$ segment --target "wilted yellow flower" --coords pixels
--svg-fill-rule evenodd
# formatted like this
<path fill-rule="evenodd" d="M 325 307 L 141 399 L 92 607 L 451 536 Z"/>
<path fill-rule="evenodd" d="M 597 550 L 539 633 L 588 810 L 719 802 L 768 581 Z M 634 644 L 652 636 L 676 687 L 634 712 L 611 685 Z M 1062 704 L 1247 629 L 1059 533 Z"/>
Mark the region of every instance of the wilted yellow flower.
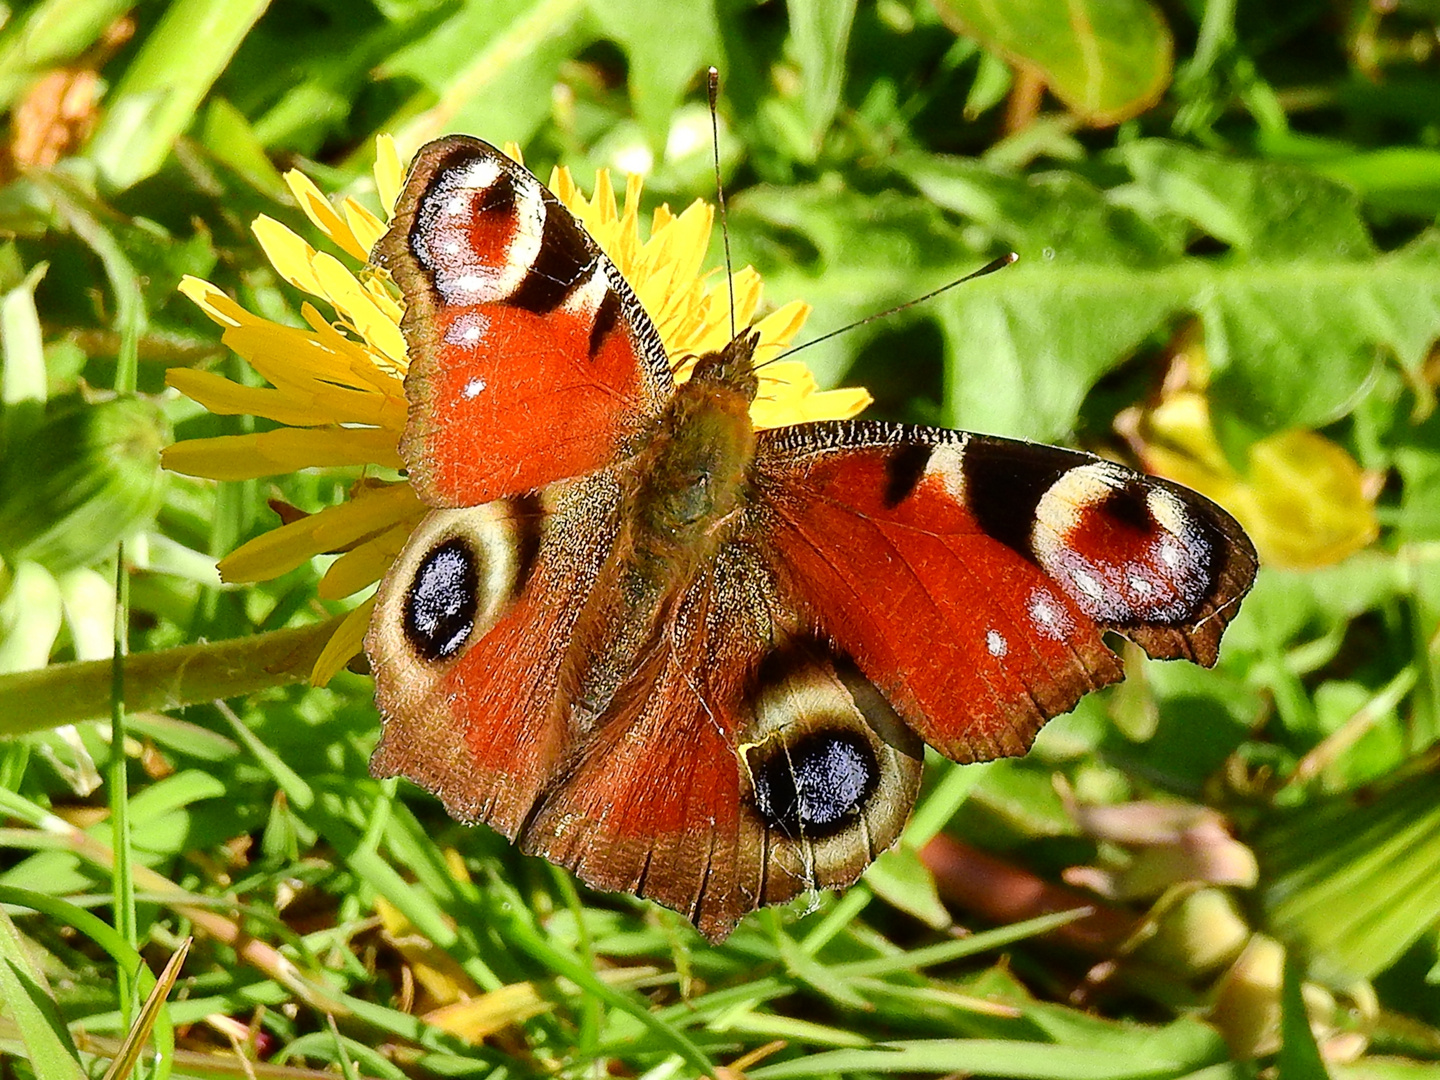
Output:
<path fill-rule="evenodd" d="M 225 329 L 221 340 L 255 367 L 271 386 L 247 387 L 207 371 L 174 369 L 168 383 L 217 414 L 247 414 L 278 422 L 282 427 L 259 433 L 183 441 L 164 451 L 165 467 L 191 475 L 232 481 L 327 466 L 404 467 L 396 449 L 405 425 L 406 345 L 399 326 L 404 304 L 384 270 L 348 264 L 315 248 L 280 223 L 262 215 L 253 225 L 254 235 L 282 278 L 331 307 L 333 322 L 307 301 L 300 310 L 308 329 L 281 325 L 246 311 L 209 282 L 187 276 L 179 289 Z M 719 349 L 730 339 L 730 292 L 722 277 L 702 270 L 713 223 L 713 208 L 699 199 L 677 216 L 662 205 L 654 214 L 648 240 L 639 239 L 640 177 L 629 177 L 622 209 L 618 207 L 608 171 L 600 169 L 591 198 L 582 196 L 567 168 L 554 171 L 550 186 L 627 278 L 657 326 L 668 353 L 679 360 Z M 220 572 L 227 582 L 250 582 L 275 578 L 320 554 L 341 551 L 318 584 L 320 598 L 339 599 L 372 587 L 383 575 L 426 510 L 408 483 L 375 476 L 361 480 L 343 503 L 297 519 L 251 540 L 221 561 Z M 361 265 L 384 232 L 404 177 L 392 138 L 379 138 L 374 176 L 386 220 L 379 219 L 351 197 L 333 205 L 306 176 L 292 170 L 285 179 L 311 224 Z M 819 392 L 809 370 L 799 360 L 767 363 L 750 416 L 757 429 L 857 414 L 871 400 L 863 388 Z M 360 650 L 374 598 L 354 608 L 315 665 L 311 681 L 323 685 Z M 761 364 L 782 352 L 805 321 L 809 306 L 793 301 L 753 325 L 761 334 L 756 360 Z M 733 275 L 735 326 L 747 327 L 761 303 L 760 275 L 748 267 Z"/>

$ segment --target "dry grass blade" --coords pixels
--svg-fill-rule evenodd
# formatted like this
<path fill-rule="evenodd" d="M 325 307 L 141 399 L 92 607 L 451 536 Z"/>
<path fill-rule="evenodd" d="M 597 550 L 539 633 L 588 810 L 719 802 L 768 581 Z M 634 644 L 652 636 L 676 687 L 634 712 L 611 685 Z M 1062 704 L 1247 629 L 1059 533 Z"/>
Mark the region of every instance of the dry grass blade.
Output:
<path fill-rule="evenodd" d="M 103 1080 L 125 1080 L 131 1075 L 143 1049 L 149 1039 L 157 1018 L 178 976 L 190 949 L 192 938 L 187 938 L 170 958 L 126 1036 L 105 1075 Z M 168 1062 L 160 1066 L 168 1074 Z"/>

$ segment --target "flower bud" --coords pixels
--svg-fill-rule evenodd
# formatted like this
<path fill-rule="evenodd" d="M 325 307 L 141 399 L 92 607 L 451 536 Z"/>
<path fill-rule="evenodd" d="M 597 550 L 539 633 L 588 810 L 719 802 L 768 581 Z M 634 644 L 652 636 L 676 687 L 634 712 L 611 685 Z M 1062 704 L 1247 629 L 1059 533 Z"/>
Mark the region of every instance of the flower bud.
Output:
<path fill-rule="evenodd" d="M 160 507 L 165 479 L 159 467 L 159 449 L 171 440 L 170 426 L 156 404 L 127 396 L 94 404 L 78 404 L 51 413 L 40 425 L 8 445 L 0 465 L 0 553 L 9 563 L 32 560 L 55 572 L 92 563 L 111 551 L 120 538 L 148 524 Z"/>

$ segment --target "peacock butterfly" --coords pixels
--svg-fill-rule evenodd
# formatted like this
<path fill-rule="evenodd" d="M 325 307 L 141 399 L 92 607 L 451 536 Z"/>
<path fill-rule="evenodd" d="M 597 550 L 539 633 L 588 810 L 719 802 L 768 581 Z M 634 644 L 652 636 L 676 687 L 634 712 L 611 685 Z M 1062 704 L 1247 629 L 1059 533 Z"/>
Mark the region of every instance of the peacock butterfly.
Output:
<path fill-rule="evenodd" d="M 723 939 L 746 913 L 813 888 L 848 886 L 898 838 L 918 792 L 924 743 L 960 763 L 1025 753 L 1043 723 L 1123 673 L 1102 632 L 1119 631 L 1153 656 L 1214 664 L 1223 630 L 1254 580 L 1256 553 L 1235 520 L 1197 493 L 1081 452 L 963 432 L 867 421 L 812 423 L 756 432 L 750 422 L 757 334 L 745 329 L 677 386 L 656 328 L 623 276 L 556 197 L 514 161 L 480 140 L 449 136 L 420 151 L 377 255 L 405 294 L 409 413 L 401 451 L 415 489 L 432 508 L 382 582 L 366 642 L 384 727 L 371 772 L 409 778 L 437 795 L 455 818 L 490 826 L 601 890 L 629 891 L 685 913 L 709 939 Z"/>

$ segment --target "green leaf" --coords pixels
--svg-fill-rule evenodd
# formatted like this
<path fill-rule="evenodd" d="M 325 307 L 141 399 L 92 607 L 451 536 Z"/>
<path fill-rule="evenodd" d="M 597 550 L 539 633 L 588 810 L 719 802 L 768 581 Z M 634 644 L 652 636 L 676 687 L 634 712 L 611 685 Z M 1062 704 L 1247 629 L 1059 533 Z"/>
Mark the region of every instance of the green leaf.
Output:
<path fill-rule="evenodd" d="M 4 909 L 0 907 L 0 1002 L 19 1029 L 27 1060 L 37 1080 L 86 1080 L 73 1043 L 65 1026 L 56 1009 L 53 995 L 44 976 L 31 962 L 25 941 Z"/>
<path fill-rule="evenodd" d="M 1129 1054 L 1117 1054 L 1113 1045 L 1096 1048 L 1010 1040 L 920 1040 L 899 1042 L 868 1050 L 840 1050 L 810 1054 L 800 1059 L 754 1068 L 746 1074 L 756 1080 L 786 1080 L 797 1077 L 852 1075 L 864 1072 L 887 1073 L 958 1073 L 1040 1080 L 1139 1080 L 1182 1076 L 1215 1062 L 1224 1049 L 1216 1046 L 1218 1039 L 1212 1031 L 1208 1039 L 1192 1040 L 1196 1045 L 1147 1047 L 1138 1039 L 1128 1043 Z M 1202 1025 L 1174 1025 L 1194 1028 Z"/>
<path fill-rule="evenodd" d="M 1427 233 L 1399 251 L 1377 256 L 1350 197 L 1335 186 L 1292 167 L 1258 165 L 1149 142 L 1121 155 L 1145 181 L 1143 189 L 1119 188 L 1102 194 L 1074 177 L 1050 180 L 1020 177 L 955 159 L 900 157 L 896 166 L 931 198 L 984 224 L 1023 257 L 1017 269 L 949 293 L 933 306 L 952 351 L 947 397 L 953 419 L 966 427 L 1044 439 L 1065 436 L 1090 388 L 1151 335 L 1186 313 L 1200 318 L 1215 379 L 1212 398 L 1225 409 L 1262 430 L 1328 424 L 1354 407 L 1374 369 L 1379 349 L 1394 355 L 1408 371 L 1418 371 L 1440 327 L 1439 233 Z M 1182 257 L 1166 212 L 1192 220 L 1252 258 Z M 1143 215 L 1128 207 L 1138 196 L 1162 212 Z"/>
<path fill-rule="evenodd" d="M 133 1073 L 151 1033 L 164 1012 L 167 998 L 177 978 L 191 947 L 192 939 L 187 937 L 172 955 L 147 997 L 105 1074 L 104 1080 L 126 1080 Z M 169 1054 L 165 1054 L 160 1061 L 160 1069 L 167 1073 L 171 1064 Z"/>
<path fill-rule="evenodd" d="M 588 0 L 589 13 L 604 35 L 613 38 L 625 50 L 629 64 L 629 85 L 632 105 L 652 147 L 663 150 L 676 109 L 699 72 L 718 60 L 719 49 L 713 0 L 696 0 L 678 5 L 670 0 L 635 0 L 620 5 L 609 0 Z M 666 48 L 653 47 L 658 40 L 667 42 Z"/>
<path fill-rule="evenodd" d="M 1435 780 L 1426 774 L 1404 781 L 1378 798 L 1345 796 L 1307 805 L 1270 824 L 1254 843 L 1262 870 L 1261 894 L 1271 932 L 1300 951 L 1314 977 L 1335 985 L 1346 985 L 1385 970 L 1411 945 L 1440 921 L 1440 881 L 1434 870 L 1440 859 L 1440 803 L 1435 800 Z"/>
<path fill-rule="evenodd" d="M 202 138 L 203 143 L 217 159 L 234 169 L 266 195 L 278 201 L 286 200 L 288 190 L 280 173 L 271 162 L 261 141 L 244 115 L 226 99 L 217 97 L 211 100 L 206 110 Z"/>
<path fill-rule="evenodd" d="M 39 564 L 22 561 L 9 570 L 8 580 L 0 584 L 0 676 L 21 672 L 21 677 L 45 666 L 61 629 L 63 613 L 61 592 L 54 576 Z"/>
<path fill-rule="evenodd" d="M 525 143 L 552 112 L 552 90 L 562 63 L 596 36 L 586 17 L 586 0 L 469 0 L 458 7 L 454 15 L 416 41 L 399 50 L 379 67 L 380 77 L 410 76 L 428 89 L 431 95 L 424 112 L 396 132 L 402 153 L 438 136 L 456 131 L 472 132 L 497 145 L 509 140 Z"/>
<path fill-rule="evenodd" d="M 40 423 L 48 393 L 46 367 L 41 327 L 33 293 L 49 268 L 42 262 L 32 268 L 21 283 L 0 297 L 0 347 L 3 351 L 3 361 L 0 365 L 0 461 L 9 445 L 20 445 Z"/>
<path fill-rule="evenodd" d="M 1014 62 L 1040 72 L 1053 92 L 1072 110 L 1092 124 L 1114 124 L 1142 112 L 1160 98 L 1172 75 L 1173 43 L 1168 26 L 1147 0 L 1018 0 L 1000 5 L 979 0 L 946 0 L 936 4 L 948 22 Z"/>
<path fill-rule="evenodd" d="M 1155 139 L 1128 143 L 1117 152 L 1137 180 L 1162 207 L 1193 222 L 1201 230 L 1261 262 L 1279 262 L 1294 258 L 1347 262 L 1373 258 L 1376 251 L 1361 217 L 1359 201 L 1350 189 L 1302 168 L 1199 151 L 1178 143 Z"/>
<path fill-rule="evenodd" d="M 1278 1080 L 1328 1080 L 1328 1074 L 1312 1031 L 1302 991 L 1303 965 L 1288 951 L 1285 960 L 1281 999 L 1281 1046 L 1276 1061 Z"/>
<path fill-rule="evenodd" d="M 50 68 L 78 56 L 97 42 L 105 30 L 133 6 L 130 0 L 45 0 L 9 23 L 0 39 L 0 108 L 8 108 L 17 96 L 25 90 L 33 80 Z"/>
<path fill-rule="evenodd" d="M 1174 219 L 1149 207 L 1143 208 L 1096 187 L 1075 172 L 1057 171 L 1028 175 L 970 159 L 915 153 L 895 156 L 891 165 L 936 204 L 986 225 L 1027 261 L 1044 259 L 1046 263 L 1063 267 L 1079 263 L 1151 266 L 1170 262 L 1182 254 L 1185 240 Z"/>
<path fill-rule="evenodd" d="M 788 0 L 787 5 L 790 21 L 790 43 L 801 70 L 803 111 L 812 133 L 813 144 L 817 149 L 830 128 L 840 101 L 846 70 L 847 48 L 857 0 Z"/>
<path fill-rule="evenodd" d="M 104 117 L 89 150 L 108 183 L 117 188 L 126 188 L 158 171 L 177 137 L 190 128 L 202 99 L 229 62 L 239 44 L 268 5 L 268 0 L 176 0 L 166 11 L 107 99 Z"/>

